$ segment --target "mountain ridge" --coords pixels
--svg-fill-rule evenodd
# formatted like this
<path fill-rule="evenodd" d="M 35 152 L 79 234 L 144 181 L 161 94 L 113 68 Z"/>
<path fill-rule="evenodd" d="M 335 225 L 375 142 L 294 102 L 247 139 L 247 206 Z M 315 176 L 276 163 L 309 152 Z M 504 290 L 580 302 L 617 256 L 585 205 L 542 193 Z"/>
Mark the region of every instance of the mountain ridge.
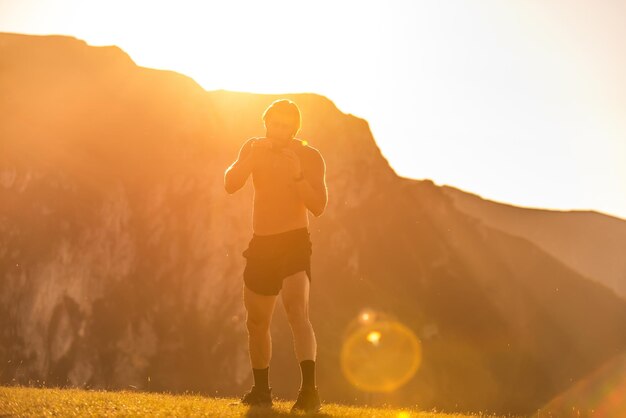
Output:
<path fill-rule="evenodd" d="M 515 235 L 527 238 L 578 272 L 616 292 L 621 297 L 626 299 L 626 263 L 621 248 L 626 248 L 626 222 L 617 217 L 594 211 L 553 211 L 522 208 L 481 198 L 477 195 L 465 192 L 450 186 L 444 186 L 443 189 L 454 201 L 457 208 L 465 213 L 478 219 L 486 224 Z"/>

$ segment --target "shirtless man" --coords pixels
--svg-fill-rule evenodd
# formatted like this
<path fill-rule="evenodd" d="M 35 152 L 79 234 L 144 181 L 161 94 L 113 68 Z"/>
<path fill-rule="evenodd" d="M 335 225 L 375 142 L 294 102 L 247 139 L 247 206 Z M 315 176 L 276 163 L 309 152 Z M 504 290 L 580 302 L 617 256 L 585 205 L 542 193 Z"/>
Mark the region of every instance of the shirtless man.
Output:
<path fill-rule="evenodd" d="M 268 382 L 269 363 L 272 351 L 270 325 L 276 299 L 280 292 L 293 335 L 295 352 L 301 368 L 301 384 L 298 397 L 291 410 L 318 411 L 321 405 L 315 381 L 316 340 L 309 318 L 309 292 L 311 280 L 310 259 L 312 252 L 310 237 L 308 211 L 318 218 L 324 211 L 327 203 L 327 189 L 325 181 L 325 163 L 319 151 L 294 137 L 301 127 L 300 111 L 294 102 L 284 99 L 274 101 L 263 114 L 266 131 L 266 137 L 248 139 L 241 147 L 238 158 L 225 172 L 224 183 L 225 189 L 230 195 L 242 187 L 251 173 L 254 187 L 253 236 L 242 255 L 247 259 L 244 274 L 243 296 L 247 314 L 246 324 L 249 338 L 249 349 L 254 381 L 253 388 L 242 397 L 241 402 L 250 405 L 272 406 L 271 389 Z"/>

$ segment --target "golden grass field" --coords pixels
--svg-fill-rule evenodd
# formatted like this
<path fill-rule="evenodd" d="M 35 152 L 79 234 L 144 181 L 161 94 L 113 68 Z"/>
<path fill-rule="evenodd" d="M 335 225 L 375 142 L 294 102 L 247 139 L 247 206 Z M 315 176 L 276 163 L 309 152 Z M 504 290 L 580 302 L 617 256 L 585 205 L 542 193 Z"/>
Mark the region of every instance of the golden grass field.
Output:
<path fill-rule="evenodd" d="M 323 402 L 321 410 L 315 414 L 291 414 L 290 410 L 293 400 L 275 399 L 273 408 L 250 407 L 243 405 L 230 405 L 239 400 L 235 398 L 211 397 L 187 394 L 183 395 L 176 395 L 164 393 L 151 393 L 132 391 L 103 391 L 71 389 L 15 387 L 0 387 L 0 416 L 154 416 L 181 417 L 198 416 L 221 417 L 258 417 L 303 416 L 336 417 L 429 418 L 496 417 L 496 415 L 478 414 L 468 415 L 439 413 L 435 411 L 421 411 L 404 408 L 380 408 L 347 406 Z"/>

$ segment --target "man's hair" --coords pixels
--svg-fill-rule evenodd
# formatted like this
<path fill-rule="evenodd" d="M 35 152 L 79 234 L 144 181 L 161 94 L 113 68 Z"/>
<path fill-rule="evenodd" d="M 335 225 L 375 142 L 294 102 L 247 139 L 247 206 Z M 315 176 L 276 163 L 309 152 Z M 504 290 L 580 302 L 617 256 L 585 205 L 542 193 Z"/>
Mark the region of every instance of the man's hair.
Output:
<path fill-rule="evenodd" d="M 296 103 L 288 99 L 278 99 L 271 103 L 268 107 L 264 112 L 262 116 L 263 121 L 266 122 L 268 118 L 271 118 L 274 114 L 279 113 L 286 115 L 293 123 L 295 128 L 294 135 L 300 130 L 301 126 L 301 116 L 300 111 Z"/>

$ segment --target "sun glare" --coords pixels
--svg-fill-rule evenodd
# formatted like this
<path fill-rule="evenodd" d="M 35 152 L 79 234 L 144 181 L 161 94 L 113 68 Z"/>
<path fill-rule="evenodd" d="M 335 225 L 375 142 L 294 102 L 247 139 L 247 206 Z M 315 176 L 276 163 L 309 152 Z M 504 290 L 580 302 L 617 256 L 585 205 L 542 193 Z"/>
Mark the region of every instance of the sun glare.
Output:
<path fill-rule="evenodd" d="M 381 337 L 381 333 L 377 331 L 372 331 L 367 335 L 366 339 L 370 342 L 375 345 L 378 345 L 379 342 Z"/>
<path fill-rule="evenodd" d="M 526 207 L 598 209 L 611 213 L 624 213 L 626 195 L 619 193 L 626 179 L 623 158 L 624 152 L 623 81 L 619 77 L 626 63 L 618 51 L 625 37 L 615 6 L 568 6 L 574 19 L 562 20 L 560 6 L 528 2 L 450 2 L 306 1 L 273 0 L 266 2 L 235 0 L 224 2 L 184 1 L 176 2 L 59 0 L 55 2 L 14 2 L 0 13 L 0 22 L 8 32 L 72 35 L 94 45 L 118 45 L 140 66 L 176 71 L 188 75 L 205 88 L 268 94 L 313 92 L 330 98 L 341 111 L 366 119 L 377 143 L 397 174 L 414 178 L 427 178 L 484 196 L 490 199 Z"/>

